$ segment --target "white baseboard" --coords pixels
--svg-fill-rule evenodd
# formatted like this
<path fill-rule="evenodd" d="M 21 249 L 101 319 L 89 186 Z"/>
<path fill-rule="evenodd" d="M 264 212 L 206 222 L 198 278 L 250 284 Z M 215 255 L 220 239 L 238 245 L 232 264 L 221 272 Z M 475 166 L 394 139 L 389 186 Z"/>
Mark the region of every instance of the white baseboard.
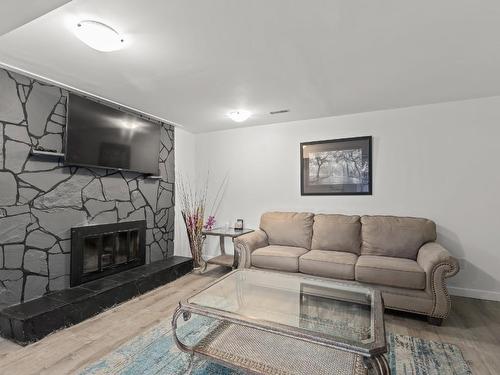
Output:
<path fill-rule="evenodd" d="M 481 299 L 485 300 L 500 301 L 500 292 L 483 290 L 448 286 L 448 289 L 451 295 Z"/>

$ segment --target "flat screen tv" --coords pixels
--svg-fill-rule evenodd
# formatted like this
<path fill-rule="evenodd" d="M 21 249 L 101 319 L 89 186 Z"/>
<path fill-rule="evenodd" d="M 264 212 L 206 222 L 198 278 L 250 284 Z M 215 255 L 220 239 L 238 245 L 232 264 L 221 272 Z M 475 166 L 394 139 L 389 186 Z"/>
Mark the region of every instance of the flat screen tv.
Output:
<path fill-rule="evenodd" d="M 160 124 L 149 121 L 137 116 L 99 103 L 74 94 L 69 94 L 65 157 L 65 164 L 125 170 L 154 175 L 159 174 Z"/>

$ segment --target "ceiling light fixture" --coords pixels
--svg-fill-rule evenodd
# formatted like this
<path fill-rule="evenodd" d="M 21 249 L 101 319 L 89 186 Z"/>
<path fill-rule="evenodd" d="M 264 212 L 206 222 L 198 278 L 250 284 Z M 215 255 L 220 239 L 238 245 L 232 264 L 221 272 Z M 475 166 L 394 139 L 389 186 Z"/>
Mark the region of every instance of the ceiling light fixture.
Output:
<path fill-rule="evenodd" d="M 116 30 L 105 24 L 97 21 L 89 20 L 82 20 L 76 25 L 75 32 L 76 36 L 84 43 L 96 50 L 104 52 L 109 52 L 121 49 L 124 45 L 124 40 Z"/>
<path fill-rule="evenodd" d="M 228 117 L 232 119 L 233 121 L 238 122 L 243 122 L 247 120 L 251 115 L 251 112 L 244 110 L 235 110 L 237 111 L 232 111 L 228 113 Z"/>

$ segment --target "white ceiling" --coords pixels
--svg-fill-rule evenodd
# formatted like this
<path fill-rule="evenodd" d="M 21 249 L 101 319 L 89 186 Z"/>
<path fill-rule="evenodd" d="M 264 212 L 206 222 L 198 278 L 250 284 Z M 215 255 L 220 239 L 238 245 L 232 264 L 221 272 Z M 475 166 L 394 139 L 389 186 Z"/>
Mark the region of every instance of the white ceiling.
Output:
<path fill-rule="evenodd" d="M 71 0 L 1 0 L 0 27 L 0 36 L 13 30 L 45 14 L 70 1 Z"/>
<path fill-rule="evenodd" d="M 391 0 L 305 0 L 301 1 L 283 0 L 147 0 L 73 0 L 60 8 L 0 37 L 0 61 L 144 111 L 183 125 L 188 131 L 199 132 L 424 104 L 496 95 L 500 95 L 500 0 L 427 0 L 413 1 Z M 108 54 L 94 51 L 76 39 L 67 26 L 88 18 L 104 21 L 123 33 L 129 44 L 126 49 Z M 245 124 L 237 124 L 227 118 L 226 112 L 242 107 L 255 113 Z M 290 109 L 290 113 L 270 116 L 268 111 Z"/>

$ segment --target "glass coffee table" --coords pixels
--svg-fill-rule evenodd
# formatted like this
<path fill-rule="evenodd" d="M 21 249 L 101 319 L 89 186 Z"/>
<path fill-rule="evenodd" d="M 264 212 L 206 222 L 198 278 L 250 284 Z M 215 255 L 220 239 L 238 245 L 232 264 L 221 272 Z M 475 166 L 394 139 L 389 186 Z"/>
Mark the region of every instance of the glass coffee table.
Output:
<path fill-rule="evenodd" d="M 172 320 L 174 340 L 180 350 L 191 354 L 190 372 L 194 355 L 246 373 L 286 375 L 291 374 L 364 374 L 369 373 L 390 374 L 390 368 L 384 355 L 387 351 L 383 313 L 383 304 L 380 292 L 354 283 L 343 283 L 321 278 L 249 269 L 239 269 L 229 273 L 187 299 L 179 303 Z M 193 322 L 200 316 L 211 321 L 210 328 L 194 342 L 183 343 L 178 334 L 178 319 L 181 315 L 184 321 L 182 329 L 188 329 L 191 323 L 194 330 L 201 330 Z"/>

